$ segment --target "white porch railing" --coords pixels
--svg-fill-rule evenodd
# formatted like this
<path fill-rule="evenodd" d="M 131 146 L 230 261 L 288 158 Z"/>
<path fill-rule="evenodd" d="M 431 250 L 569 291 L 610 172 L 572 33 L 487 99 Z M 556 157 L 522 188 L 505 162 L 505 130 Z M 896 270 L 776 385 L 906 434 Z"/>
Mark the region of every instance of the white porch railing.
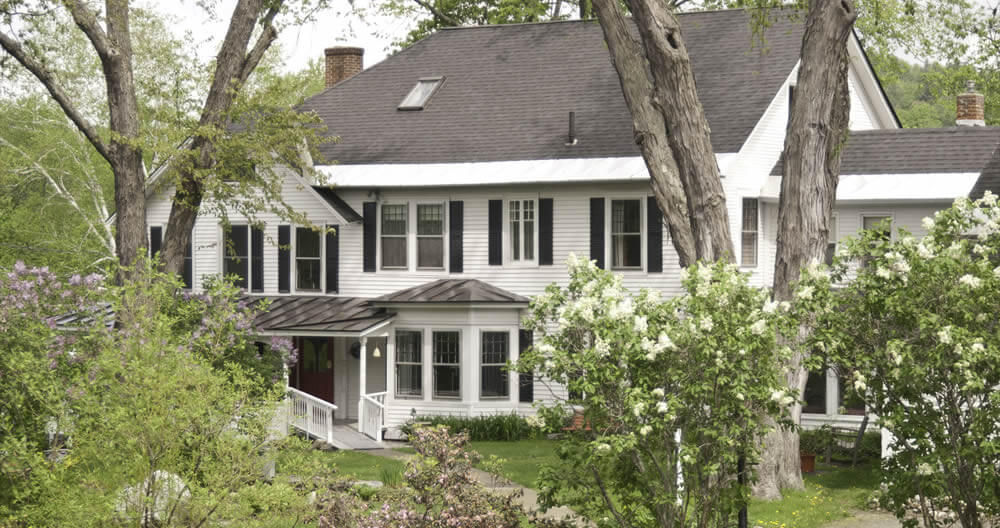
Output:
<path fill-rule="evenodd" d="M 332 443 L 333 436 L 334 412 L 338 406 L 288 386 L 287 391 L 290 402 L 289 419 L 291 425 L 310 436 Z"/>
<path fill-rule="evenodd" d="M 379 392 L 370 394 L 362 395 L 361 414 L 359 417 L 359 428 L 362 433 L 380 443 L 382 442 L 382 429 L 384 422 L 386 392 Z"/>

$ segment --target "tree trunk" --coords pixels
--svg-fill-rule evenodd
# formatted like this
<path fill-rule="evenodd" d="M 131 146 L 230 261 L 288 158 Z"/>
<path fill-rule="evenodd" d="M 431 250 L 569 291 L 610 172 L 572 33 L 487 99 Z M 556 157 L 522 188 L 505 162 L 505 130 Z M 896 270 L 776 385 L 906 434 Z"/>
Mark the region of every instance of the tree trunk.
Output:
<path fill-rule="evenodd" d="M 108 0 L 106 4 L 106 19 L 107 36 L 110 46 L 106 54 L 101 54 L 109 108 L 111 135 L 109 149 L 115 181 L 116 225 L 116 245 L 120 264 L 127 268 L 134 265 L 138 256 L 148 247 L 146 234 L 145 193 L 145 173 L 139 141 L 139 119 L 132 65 L 132 50 L 129 23 L 129 9 L 128 0 Z M 125 270 L 125 278 L 133 274 Z"/>
<path fill-rule="evenodd" d="M 840 168 L 840 150 L 848 131 L 850 108 L 847 43 L 856 14 L 852 0 L 813 1 L 808 9 L 797 84 L 786 133 L 778 222 L 777 245 L 773 287 L 775 300 L 792 300 L 792 285 L 799 277 L 801 268 L 814 260 L 822 262 L 825 257 Z M 765 497 L 780 496 L 780 488 L 802 489 L 797 432 L 777 430 L 765 438 L 764 453 L 755 494 Z M 792 394 L 801 399 L 807 376 L 801 353 L 796 353 L 788 366 L 787 382 Z M 797 403 L 790 408 L 790 416 L 796 424 L 801 416 L 801 405 Z"/>
<path fill-rule="evenodd" d="M 594 0 L 593 4 L 599 20 L 632 117 L 635 140 L 641 150 L 650 178 L 650 183 L 671 235 L 671 241 L 678 254 L 680 265 L 685 267 L 699 260 L 732 259 L 734 253 L 718 166 L 711 145 L 708 125 L 694 85 L 694 78 L 676 19 L 662 4 L 653 0 L 630 0 L 629 5 L 635 17 L 641 41 L 637 41 L 629 30 L 629 23 L 616 0 Z M 660 29 L 665 25 L 674 28 L 665 33 Z"/>

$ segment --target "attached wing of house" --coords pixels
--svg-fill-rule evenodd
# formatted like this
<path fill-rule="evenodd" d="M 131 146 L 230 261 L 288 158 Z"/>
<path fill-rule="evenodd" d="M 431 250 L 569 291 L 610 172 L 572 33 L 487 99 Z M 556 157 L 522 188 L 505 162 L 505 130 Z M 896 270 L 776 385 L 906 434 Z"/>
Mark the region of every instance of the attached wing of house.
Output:
<path fill-rule="evenodd" d="M 445 29 L 353 76 L 339 77 L 341 72 L 360 69 L 361 49 L 333 48 L 326 51 L 328 89 L 305 102 L 303 110 L 316 112 L 339 141 L 324 145 L 318 170 L 330 180 L 323 186 L 309 186 L 290 170 L 284 198 L 315 223 L 337 229 L 327 236 L 263 215 L 267 227 L 260 232 L 235 220 L 233 230 L 224 234 L 217 218 L 205 215 L 196 220 L 190 262 L 194 288 L 208 275 L 233 274 L 250 295 L 270 299 L 271 309 L 257 321 L 261 334 L 295 336 L 301 356 L 288 381 L 301 401 L 348 422 L 358 421 L 361 431 L 376 439 L 414 416 L 452 414 L 532 413 L 532 403 L 562 396 L 563 388 L 533 376 L 507 373 L 502 366 L 531 344 L 532 336 L 518 325 L 530 297 L 567 278 L 563 263 L 570 253 L 586 256 L 621 275 L 629 288 L 649 287 L 674 295 L 680 291 L 678 264 L 632 135 L 632 123 L 598 25 L 594 20 Z M 773 169 L 779 160 L 801 43 L 802 21 L 779 16 L 756 42 L 746 12 L 732 10 L 681 15 L 684 31 L 721 171 L 740 263 L 759 285 L 768 285 L 773 264 L 777 187 Z M 998 139 L 993 129 L 953 129 L 920 134 L 902 130 L 856 38 L 851 40 L 851 127 L 857 131 L 847 145 L 834 241 L 883 216 L 916 230 L 921 217 L 972 188 Z M 162 192 L 150 198 L 149 223 L 153 231 L 166 223 L 170 202 Z M 837 405 L 820 408 L 815 420 L 842 421 Z"/>

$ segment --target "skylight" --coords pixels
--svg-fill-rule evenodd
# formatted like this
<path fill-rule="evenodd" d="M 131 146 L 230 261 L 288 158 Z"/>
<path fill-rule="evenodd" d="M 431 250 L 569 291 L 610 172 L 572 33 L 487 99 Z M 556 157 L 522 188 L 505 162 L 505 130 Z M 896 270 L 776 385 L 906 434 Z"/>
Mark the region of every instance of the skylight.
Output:
<path fill-rule="evenodd" d="M 431 97 L 442 83 L 444 78 L 440 77 L 420 78 L 414 87 L 404 99 L 397 108 L 400 110 L 422 110 L 426 105 Z"/>

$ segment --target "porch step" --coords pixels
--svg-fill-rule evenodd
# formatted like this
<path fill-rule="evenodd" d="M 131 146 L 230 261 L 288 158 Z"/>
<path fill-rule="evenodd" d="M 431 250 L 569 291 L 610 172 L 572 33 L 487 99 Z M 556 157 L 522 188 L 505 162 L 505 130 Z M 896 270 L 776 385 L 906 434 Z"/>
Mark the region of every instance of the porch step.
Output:
<path fill-rule="evenodd" d="M 367 450 L 380 449 L 384 447 L 372 439 L 359 432 L 356 426 L 348 425 L 334 425 L 332 435 L 332 445 L 338 449 L 345 450 Z"/>

